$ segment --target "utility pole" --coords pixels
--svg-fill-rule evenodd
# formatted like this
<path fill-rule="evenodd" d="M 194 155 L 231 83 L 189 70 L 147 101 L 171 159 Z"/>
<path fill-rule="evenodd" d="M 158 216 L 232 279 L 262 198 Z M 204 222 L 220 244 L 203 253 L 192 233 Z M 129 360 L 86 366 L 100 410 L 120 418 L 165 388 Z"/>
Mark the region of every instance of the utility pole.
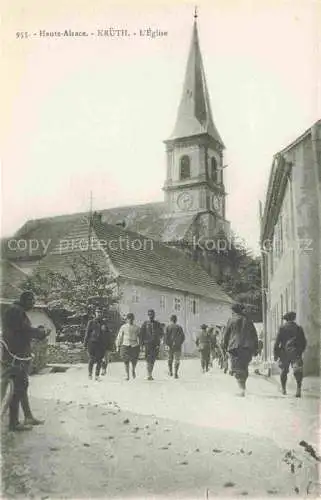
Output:
<path fill-rule="evenodd" d="M 92 243 L 92 236 L 93 230 L 92 232 L 93 226 L 93 195 L 91 190 L 90 193 L 90 198 L 89 217 L 88 236 L 88 260 L 90 263 L 91 259 L 91 253 L 92 247 L 91 249 Z"/>

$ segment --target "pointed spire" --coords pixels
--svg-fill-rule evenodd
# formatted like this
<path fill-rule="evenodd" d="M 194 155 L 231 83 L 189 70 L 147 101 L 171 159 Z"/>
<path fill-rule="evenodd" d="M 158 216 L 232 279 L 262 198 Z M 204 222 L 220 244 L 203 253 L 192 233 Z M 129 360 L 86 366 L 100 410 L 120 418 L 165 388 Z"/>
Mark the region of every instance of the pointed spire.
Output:
<path fill-rule="evenodd" d="M 175 127 L 170 139 L 181 138 L 206 133 L 212 137 L 224 147 L 223 142 L 215 126 L 213 121 L 209 97 L 198 37 L 197 18 L 198 18 L 197 7 L 195 7 L 192 39 L 187 64 L 182 95 L 178 111 Z"/>

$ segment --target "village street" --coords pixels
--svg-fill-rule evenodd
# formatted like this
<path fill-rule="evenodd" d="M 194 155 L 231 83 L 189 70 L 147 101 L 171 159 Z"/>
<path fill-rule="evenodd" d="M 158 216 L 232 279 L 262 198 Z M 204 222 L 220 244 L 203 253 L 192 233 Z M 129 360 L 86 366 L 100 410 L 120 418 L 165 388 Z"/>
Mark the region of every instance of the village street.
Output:
<path fill-rule="evenodd" d="M 302 399 L 295 399 L 290 383 L 288 396 L 282 396 L 276 385 L 254 374 L 249 378 L 247 398 L 237 398 L 235 380 L 215 367 L 207 374 L 201 374 L 199 360 L 183 360 L 179 381 L 167 376 L 166 361 L 158 361 L 155 367 L 155 381 L 145 381 L 145 367 L 142 360 L 138 367 L 136 380 L 125 381 L 122 362 L 110 364 L 107 376 L 100 382 L 88 381 L 86 365 L 71 366 L 65 373 L 46 373 L 31 377 L 30 390 L 35 415 L 46 419 L 45 424 L 28 432 L 17 434 L 8 433 L 3 436 L 4 466 L 3 479 L 7 497 L 42 498 L 161 498 L 213 498 L 217 496 L 304 496 L 309 480 L 316 481 L 316 462 L 298 445 L 302 439 L 317 447 L 317 438 L 319 403 L 317 395 L 304 390 Z"/>

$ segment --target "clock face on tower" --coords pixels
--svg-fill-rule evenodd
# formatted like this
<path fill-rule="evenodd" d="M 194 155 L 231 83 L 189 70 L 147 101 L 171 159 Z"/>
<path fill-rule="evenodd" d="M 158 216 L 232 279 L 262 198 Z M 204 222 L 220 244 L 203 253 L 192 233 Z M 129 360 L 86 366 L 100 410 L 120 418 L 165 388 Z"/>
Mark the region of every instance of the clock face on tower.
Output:
<path fill-rule="evenodd" d="M 192 207 L 193 201 L 192 195 L 188 192 L 181 192 L 177 198 L 177 203 L 178 207 L 182 210 L 188 210 Z"/>

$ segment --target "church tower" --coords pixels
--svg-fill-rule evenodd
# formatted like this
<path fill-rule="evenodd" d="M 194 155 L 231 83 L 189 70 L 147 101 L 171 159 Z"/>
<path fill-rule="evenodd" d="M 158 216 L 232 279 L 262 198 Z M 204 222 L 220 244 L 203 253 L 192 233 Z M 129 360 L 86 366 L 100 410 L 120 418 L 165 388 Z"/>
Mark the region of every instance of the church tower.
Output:
<path fill-rule="evenodd" d="M 223 173 L 223 151 L 225 147 L 213 120 L 199 42 L 197 22 L 197 14 L 195 13 L 191 44 L 187 64 L 182 96 L 178 110 L 176 122 L 172 135 L 165 141 L 167 158 L 167 177 L 164 185 L 165 197 L 168 212 L 178 217 L 195 214 L 195 219 L 199 220 L 205 229 L 204 237 L 212 237 L 220 230 L 226 232 L 228 224 L 225 218 L 225 193 Z"/>

